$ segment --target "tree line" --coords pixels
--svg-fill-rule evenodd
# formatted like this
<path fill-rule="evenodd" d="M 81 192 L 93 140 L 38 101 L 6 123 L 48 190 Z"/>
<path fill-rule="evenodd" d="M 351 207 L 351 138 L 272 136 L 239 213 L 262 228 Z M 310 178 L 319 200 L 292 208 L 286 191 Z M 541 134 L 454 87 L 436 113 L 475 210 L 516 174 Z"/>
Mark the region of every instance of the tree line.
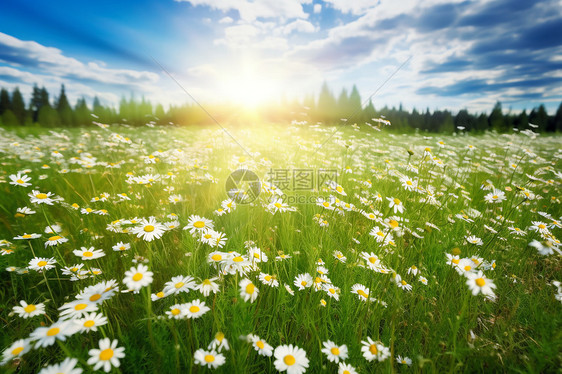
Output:
<path fill-rule="evenodd" d="M 234 105 L 211 105 L 206 107 L 208 113 L 212 113 L 213 119 L 202 109 L 195 104 L 171 105 L 166 111 L 161 104 L 154 105 L 143 97 L 139 101 L 132 94 L 129 99 L 122 97 L 118 107 L 102 105 L 99 99 L 95 97 L 90 108 L 84 98 L 78 99 L 75 105 L 71 105 L 66 95 L 65 86 L 61 85 L 60 93 L 52 101 L 47 90 L 34 85 L 30 99 L 27 105 L 18 87 L 10 93 L 7 89 L 0 89 L 0 125 L 7 126 L 78 127 L 91 125 L 93 121 L 109 124 L 116 123 L 126 123 L 132 126 L 141 126 L 146 124 L 163 125 L 186 125 L 207 124 L 217 121 L 221 123 L 246 123 L 253 118 L 273 122 L 286 122 L 295 119 L 306 120 L 311 123 L 319 122 L 328 124 L 341 123 L 343 119 L 350 123 L 364 123 L 383 116 L 392 123 L 392 130 L 402 132 L 418 129 L 422 131 L 439 132 L 452 132 L 460 128 L 466 131 L 482 132 L 488 130 L 495 130 L 499 132 L 509 132 L 515 129 L 525 129 L 531 123 L 536 131 L 547 132 L 562 131 L 562 102 L 554 115 L 549 115 L 543 105 L 532 109 L 529 113 L 525 110 L 519 113 L 505 112 L 498 101 L 489 113 L 469 113 L 465 108 L 455 113 L 445 110 L 406 111 L 402 106 L 376 109 L 372 101 L 364 103 L 355 84 L 349 92 L 344 87 L 336 98 L 325 82 L 321 88 L 319 95 L 308 95 L 302 100 L 283 100 L 279 103 L 267 105 L 257 110 L 251 119 Z"/>

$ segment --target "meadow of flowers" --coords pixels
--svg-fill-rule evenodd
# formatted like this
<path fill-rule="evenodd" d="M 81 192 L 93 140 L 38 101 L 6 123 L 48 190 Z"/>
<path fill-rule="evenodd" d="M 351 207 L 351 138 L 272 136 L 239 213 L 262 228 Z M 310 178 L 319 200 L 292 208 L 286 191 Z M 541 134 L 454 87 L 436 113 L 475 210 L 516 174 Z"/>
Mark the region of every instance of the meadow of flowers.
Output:
<path fill-rule="evenodd" d="M 1 373 L 161 372 L 287 373 L 456 372 L 510 371 L 525 372 L 554 372 L 562 366 L 562 271 L 560 258 L 562 154 L 561 137 L 536 135 L 531 129 L 511 134 L 399 135 L 385 132 L 383 119 L 372 125 L 349 125 L 339 128 L 298 123 L 242 129 L 198 128 L 133 128 L 117 125 L 55 131 L 0 129 L 0 263 Z M 237 169 L 254 172 L 262 183 L 238 181 L 236 188 L 226 187 L 228 176 Z"/>

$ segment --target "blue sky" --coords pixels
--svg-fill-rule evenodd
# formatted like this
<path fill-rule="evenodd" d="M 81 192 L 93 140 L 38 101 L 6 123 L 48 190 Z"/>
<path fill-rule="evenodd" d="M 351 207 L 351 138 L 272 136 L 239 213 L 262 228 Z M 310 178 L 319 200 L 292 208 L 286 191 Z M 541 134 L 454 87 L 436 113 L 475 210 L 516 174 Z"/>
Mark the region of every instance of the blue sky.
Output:
<path fill-rule="evenodd" d="M 164 66 L 197 100 L 205 103 L 230 101 L 250 105 L 283 97 L 298 98 L 318 91 L 325 80 L 337 96 L 342 88 L 357 84 L 363 99 L 367 99 L 405 61 L 409 61 L 372 97 L 375 107 L 402 105 L 406 108 L 490 111 L 496 101 L 501 101 L 504 108 L 516 111 L 543 103 L 552 114 L 562 100 L 562 3 L 558 0 L 477 0 L 473 1 L 413 0 L 219 0 L 97 1 L 93 2 L 5 0 L 0 7 L 0 86 L 11 88 L 19 86 L 28 99 L 33 83 L 45 85 L 52 94 L 58 93 L 61 83 L 65 84 L 72 102 L 82 95 L 90 100 L 96 95 L 107 104 L 116 104 L 122 95 L 143 95 L 152 101 L 171 105 L 188 102 L 189 98 L 159 67 L 154 60 Z"/>

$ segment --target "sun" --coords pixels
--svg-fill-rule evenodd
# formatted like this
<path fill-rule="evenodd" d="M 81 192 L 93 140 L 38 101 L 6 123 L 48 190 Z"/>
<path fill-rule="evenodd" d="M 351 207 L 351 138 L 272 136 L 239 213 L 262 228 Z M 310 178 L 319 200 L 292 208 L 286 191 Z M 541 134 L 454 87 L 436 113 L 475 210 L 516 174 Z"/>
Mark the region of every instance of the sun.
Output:
<path fill-rule="evenodd" d="M 274 74 L 265 70 L 254 64 L 245 64 L 238 69 L 230 69 L 225 73 L 220 85 L 221 96 L 229 102 L 247 109 L 255 109 L 265 104 L 278 100 L 281 96 L 281 82 L 278 74 Z"/>

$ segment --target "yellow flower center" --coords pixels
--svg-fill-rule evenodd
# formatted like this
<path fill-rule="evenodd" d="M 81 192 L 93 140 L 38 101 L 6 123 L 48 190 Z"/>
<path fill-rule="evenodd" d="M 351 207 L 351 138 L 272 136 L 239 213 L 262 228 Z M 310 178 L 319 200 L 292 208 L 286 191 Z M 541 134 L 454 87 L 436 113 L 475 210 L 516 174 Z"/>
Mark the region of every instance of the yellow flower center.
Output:
<path fill-rule="evenodd" d="M 403 280 L 401 280 L 401 284 L 405 286 L 406 284 L 407 286 L 407 282 Z"/>
<path fill-rule="evenodd" d="M 223 257 L 219 254 L 213 254 L 215 255 L 211 255 L 213 256 L 211 257 L 213 261 L 220 261 L 222 258 Z"/>
<path fill-rule="evenodd" d="M 220 332 L 219 332 L 215 335 L 215 339 L 219 341 L 220 342 L 222 342 L 225 336 L 224 337 L 224 333 Z"/>
<path fill-rule="evenodd" d="M 57 335 L 60 331 L 60 328 L 56 327 L 49 329 L 46 334 L 46 335 L 50 337 L 53 336 Z"/>
<path fill-rule="evenodd" d="M 164 292 L 162 291 L 159 292 L 155 295 L 159 298 L 165 297 L 164 296 Z"/>
<path fill-rule="evenodd" d="M 476 284 L 480 287 L 483 287 L 486 283 L 484 279 L 482 278 L 478 278 L 475 280 Z"/>
<path fill-rule="evenodd" d="M 155 227 L 154 229 L 154 226 L 150 225 L 146 225 L 144 228 L 145 233 L 146 232 L 150 232 L 154 231 Z"/>
<path fill-rule="evenodd" d="M 330 350 L 332 354 L 338 356 L 340 353 L 340 351 L 338 347 L 332 347 L 334 348 L 330 348 L 332 349 Z"/>
<path fill-rule="evenodd" d="M 337 191 L 341 193 L 343 190 L 344 189 L 340 186 L 337 186 L 336 188 L 336 192 Z"/>
<path fill-rule="evenodd" d="M 192 305 L 189 309 L 190 312 L 192 313 L 196 313 L 200 311 L 200 308 L 197 306 L 196 305 Z"/>
<path fill-rule="evenodd" d="M 364 291 L 362 290 L 358 290 L 357 293 L 361 296 L 365 298 L 368 298 L 368 294 Z"/>
<path fill-rule="evenodd" d="M 455 264 L 459 264 L 460 260 L 458 259 L 452 259 L 452 263 Z"/>
<path fill-rule="evenodd" d="M 284 358 L 284 362 L 287 366 L 291 366 L 295 364 L 296 360 L 295 360 L 294 356 L 290 355 L 286 355 Z"/>
<path fill-rule="evenodd" d="M 373 264 L 376 263 L 377 259 L 376 257 L 369 257 L 369 262 Z"/>
<path fill-rule="evenodd" d="M 202 283 L 205 285 L 211 285 L 211 281 L 209 279 L 205 279 Z"/>
<path fill-rule="evenodd" d="M 28 305 L 24 308 L 25 313 L 26 312 L 27 313 L 31 313 L 36 310 L 36 306 L 32 304 L 30 304 Z"/>
<path fill-rule="evenodd" d="M 547 227 L 543 224 L 539 224 L 538 227 L 538 228 L 542 229 L 545 229 Z"/>
<path fill-rule="evenodd" d="M 470 271 L 472 267 L 470 265 L 466 265 L 464 268 L 465 271 Z"/>
<path fill-rule="evenodd" d="M 400 205 L 401 203 L 402 202 L 398 199 L 396 198 L 395 197 L 393 201 L 395 205 Z"/>
<path fill-rule="evenodd" d="M 82 256 L 85 257 L 92 257 L 93 255 L 93 253 L 89 251 L 85 251 L 87 252 L 83 252 Z"/>
<path fill-rule="evenodd" d="M 204 358 L 206 362 L 210 363 L 214 361 L 215 359 L 216 358 L 212 355 L 205 355 L 205 358 Z"/>
<path fill-rule="evenodd" d="M 244 259 L 240 256 L 236 256 L 238 257 L 234 257 L 233 260 L 235 262 L 242 262 L 243 260 Z"/>
<path fill-rule="evenodd" d="M 84 303 L 80 303 L 80 304 L 75 305 L 74 309 L 77 310 L 82 310 L 86 308 L 87 306 L 88 305 Z"/>
<path fill-rule="evenodd" d="M 255 290 L 255 286 L 251 283 L 249 283 L 246 287 L 245 289 L 246 293 L 251 295 L 252 294 L 253 294 Z"/>
<path fill-rule="evenodd" d="M 184 286 L 185 283 L 183 282 L 179 282 L 175 284 L 175 288 L 178 289 Z"/>
<path fill-rule="evenodd" d="M 281 208 L 283 206 L 279 203 L 277 202 L 273 205 L 277 208 Z"/>
<path fill-rule="evenodd" d="M 180 310 L 178 308 L 174 308 L 174 310 L 173 308 L 171 312 L 172 314 L 173 315 L 178 315 L 180 314 Z"/>
<path fill-rule="evenodd" d="M 205 227 L 205 223 L 202 221 L 197 221 L 193 223 L 193 226 L 196 228 L 200 229 L 204 227 Z"/>
<path fill-rule="evenodd" d="M 141 280 L 143 278 L 143 274 L 139 273 L 137 273 L 132 277 L 133 281 L 137 282 Z"/>
<path fill-rule="evenodd" d="M 103 361 L 107 361 L 111 359 L 113 356 L 114 355 L 114 351 L 110 348 L 109 348 L 100 352 L 99 359 Z"/>
<path fill-rule="evenodd" d="M 83 326 L 87 328 L 90 328 L 94 326 L 95 324 L 96 323 L 92 320 L 87 320 L 89 321 L 84 322 Z"/>
<path fill-rule="evenodd" d="M 55 236 L 53 236 L 48 239 L 50 241 L 56 241 L 60 239 L 62 239 L 62 237 L 57 235 Z"/>
<path fill-rule="evenodd" d="M 271 281 L 272 277 L 271 275 L 268 275 L 263 278 L 268 282 Z"/>
<path fill-rule="evenodd" d="M 42 267 L 46 266 L 47 264 L 47 262 L 45 261 L 39 261 L 37 264 L 37 266 Z"/>
<path fill-rule="evenodd" d="M 18 347 L 14 349 L 13 349 L 11 353 L 14 356 L 16 356 L 21 353 L 24 349 L 24 347 Z"/>
<path fill-rule="evenodd" d="M 26 238 L 30 238 L 33 236 L 29 234 L 26 234 L 21 237 L 28 239 Z"/>
<path fill-rule="evenodd" d="M 256 344 L 260 349 L 264 349 L 265 346 L 264 343 L 260 340 L 256 342 Z"/>
<path fill-rule="evenodd" d="M 378 352 L 378 350 L 375 344 L 371 344 L 373 345 L 370 345 L 369 350 L 373 355 L 376 355 Z"/>
<path fill-rule="evenodd" d="M 88 299 L 93 302 L 94 302 L 100 299 L 101 297 L 101 295 L 99 294 L 95 294 L 93 295 Z"/>
<path fill-rule="evenodd" d="M 301 281 L 301 285 L 304 286 L 308 285 L 307 284 L 307 282 L 305 281 Z"/>
<path fill-rule="evenodd" d="M 329 291 L 331 294 L 335 294 L 336 290 L 334 288 L 330 288 Z"/>
<path fill-rule="evenodd" d="M 36 196 L 36 198 L 41 199 L 46 199 L 48 197 L 47 194 L 42 193 L 38 193 Z"/>

